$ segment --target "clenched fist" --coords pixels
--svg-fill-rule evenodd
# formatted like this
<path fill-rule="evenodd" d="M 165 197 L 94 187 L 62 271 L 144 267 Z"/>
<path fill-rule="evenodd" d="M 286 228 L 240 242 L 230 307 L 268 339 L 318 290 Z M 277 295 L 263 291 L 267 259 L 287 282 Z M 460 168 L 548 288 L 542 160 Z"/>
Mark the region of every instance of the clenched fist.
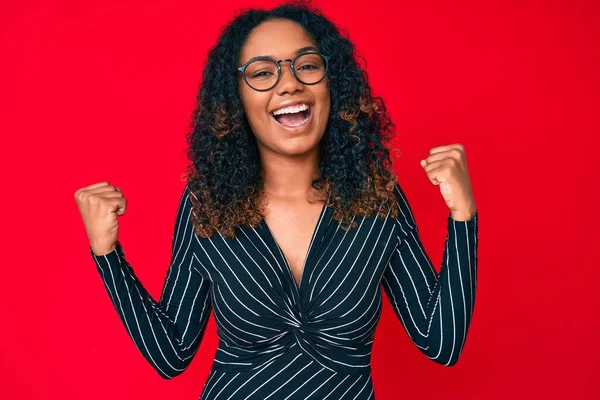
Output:
<path fill-rule="evenodd" d="M 117 217 L 124 214 L 126 207 L 126 201 L 120 189 L 113 186 L 106 182 L 100 182 L 79 189 L 74 193 L 85 227 L 92 251 L 96 255 L 104 255 L 113 251 L 116 246 L 118 234 L 118 224 Z"/>
<path fill-rule="evenodd" d="M 476 212 L 476 207 L 466 162 L 465 149 L 462 144 L 457 143 L 455 144 L 439 146 L 430 149 L 428 157 L 421 161 L 421 165 L 426 173 L 430 181 L 435 185 L 439 185 L 440 191 L 451 213 L 453 219 L 459 221 L 466 221 L 472 219 Z"/>

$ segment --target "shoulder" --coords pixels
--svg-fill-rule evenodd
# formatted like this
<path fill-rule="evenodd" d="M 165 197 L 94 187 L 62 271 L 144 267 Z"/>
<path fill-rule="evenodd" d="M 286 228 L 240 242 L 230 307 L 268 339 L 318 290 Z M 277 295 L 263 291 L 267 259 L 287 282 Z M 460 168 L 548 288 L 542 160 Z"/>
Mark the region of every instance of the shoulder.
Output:
<path fill-rule="evenodd" d="M 197 196 L 192 192 L 188 183 L 181 189 L 179 200 L 179 204 L 178 208 L 180 213 L 188 214 L 194 212 L 193 209 L 194 199 Z"/>
<path fill-rule="evenodd" d="M 401 227 L 405 227 L 409 229 L 413 229 L 416 224 L 413 212 L 411 206 L 410 206 L 408 197 L 404 189 L 400 185 L 399 183 L 396 183 L 393 190 L 396 198 L 396 206 L 398 210 L 398 214 L 396 220 Z"/>
<path fill-rule="evenodd" d="M 182 189 L 181 191 L 180 198 L 180 204 L 189 203 L 193 194 L 191 191 L 188 183 L 186 183 Z"/>

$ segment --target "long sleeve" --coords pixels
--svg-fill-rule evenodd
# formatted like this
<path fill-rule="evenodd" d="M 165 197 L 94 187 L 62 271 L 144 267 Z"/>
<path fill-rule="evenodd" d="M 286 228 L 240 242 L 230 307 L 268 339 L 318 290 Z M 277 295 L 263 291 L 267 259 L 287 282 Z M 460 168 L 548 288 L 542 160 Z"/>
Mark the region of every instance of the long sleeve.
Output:
<path fill-rule="evenodd" d="M 167 272 L 159 303 L 155 301 L 138 280 L 131 266 L 127 261 L 120 242 L 112 252 L 98 256 L 90 251 L 113 304 L 131 338 L 138 349 L 160 376 L 166 379 L 172 378 L 182 373 L 191 362 L 200 345 L 212 307 L 209 295 L 210 281 L 202 277 L 198 271 L 200 261 L 195 253 L 196 243 L 191 218 L 191 202 L 189 198 L 190 191 L 186 185 L 179 204 L 172 241 L 171 261 Z"/>
<path fill-rule="evenodd" d="M 477 276 L 477 256 L 478 212 L 469 221 L 456 221 L 449 215 L 447 221 L 448 234 L 446 238 L 442 264 L 439 274 L 435 271 L 420 239 L 417 225 L 406 197 L 400 186 L 396 185 L 397 204 L 399 208 L 398 223 L 398 245 L 386 267 L 382 281 L 383 287 L 394 310 L 413 343 L 428 357 L 439 364 L 450 366 L 456 364 L 464 346 L 474 308 Z"/>

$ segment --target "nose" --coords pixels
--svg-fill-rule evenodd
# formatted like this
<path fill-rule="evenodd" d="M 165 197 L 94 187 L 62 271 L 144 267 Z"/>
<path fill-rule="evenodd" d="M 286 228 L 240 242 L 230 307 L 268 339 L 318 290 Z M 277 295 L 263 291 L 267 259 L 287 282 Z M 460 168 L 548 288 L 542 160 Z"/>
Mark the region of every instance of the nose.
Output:
<path fill-rule="evenodd" d="M 282 95 L 286 93 L 291 94 L 295 93 L 297 91 L 302 89 L 303 85 L 301 82 L 296 79 L 291 70 L 291 64 L 284 65 L 280 60 L 281 66 L 281 75 L 278 83 L 276 89 L 278 94 Z M 292 61 L 284 60 L 282 61 L 290 63 Z"/>

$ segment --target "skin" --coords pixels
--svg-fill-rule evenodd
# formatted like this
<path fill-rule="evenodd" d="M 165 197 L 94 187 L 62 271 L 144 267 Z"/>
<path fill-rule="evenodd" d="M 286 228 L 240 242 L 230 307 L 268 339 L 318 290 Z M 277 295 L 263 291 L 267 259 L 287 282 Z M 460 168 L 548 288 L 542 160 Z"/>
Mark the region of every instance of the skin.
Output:
<path fill-rule="evenodd" d="M 238 87 L 245 113 L 256 139 L 261 160 L 267 205 L 265 211 L 265 220 L 273 236 L 287 259 L 295 279 L 299 283 L 305 258 L 311 238 L 323 205 L 323 201 L 313 201 L 311 181 L 319 176 L 319 145 L 327 126 L 331 105 L 327 77 L 316 85 L 304 85 L 291 74 L 288 62 L 283 62 L 279 83 L 271 90 L 264 92 L 255 91 L 244 82 L 242 76 L 238 73 Z M 294 58 L 298 49 L 316 45 L 299 24 L 286 20 L 271 20 L 261 24 L 252 31 L 242 49 L 238 66 L 257 56 L 268 55 L 277 60 Z M 306 102 L 313 105 L 311 120 L 303 131 L 294 133 L 282 129 L 268 112 L 281 107 L 282 102 L 291 100 Z"/>
<path fill-rule="evenodd" d="M 447 206 L 450 210 L 451 216 L 455 221 L 467 221 L 473 218 L 477 211 L 467 166 L 464 146 L 459 143 L 434 147 L 430 149 L 428 158 L 422 159 L 420 163 L 428 178 L 433 185 L 439 186 L 440 192 Z"/>
<path fill-rule="evenodd" d="M 330 93 L 327 86 L 328 78 L 315 85 L 304 85 L 293 77 L 288 62 L 283 62 L 281 77 L 275 88 L 265 92 L 255 91 L 246 84 L 238 73 L 238 87 L 245 113 L 257 141 L 266 183 L 272 193 L 283 196 L 290 195 L 294 196 L 308 193 L 312 178 L 319 173 L 318 166 L 319 143 L 324 134 L 328 121 L 330 110 Z M 239 66 L 258 55 L 268 55 L 277 60 L 294 58 L 298 49 L 309 46 L 317 47 L 299 24 L 286 20 L 271 20 L 261 24 L 252 31 L 243 47 L 239 61 Z M 309 126 L 303 132 L 296 134 L 283 130 L 268 113 L 280 107 L 283 102 L 292 100 L 305 101 L 314 105 Z"/>
<path fill-rule="evenodd" d="M 330 95 L 327 85 L 327 78 L 315 85 L 303 85 L 292 76 L 288 64 L 284 62 L 281 79 L 276 87 L 266 92 L 253 91 L 240 77 L 239 89 L 245 111 L 258 144 L 265 183 L 265 194 L 268 202 L 265 211 L 265 222 L 288 261 L 295 280 L 299 283 L 310 241 L 323 205 L 321 201 L 309 201 L 311 193 L 311 181 L 319 176 L 319 143 L 325 131 L 330 111 Z M 430 148 L 428 157 L 420 161 L 423 171 L 432 184 L 439 187 L 440 192 L 455 221 L 470 221 L 477 212 L 467 166 L 464 146 L 457 143 Z M 76 190 L 74 195 L 81 213 L 92 250 L 98 256 L 114 251 L 119 229 L 117 218 L 125 213 L 127 202 L 121 190 L 107 182 L 99 182 Z M 243 49 L 239 65 L 258 55 L 270 55 L 277 59 L 293 58 L 297 49 L 314 44 L 298 24 L 284 20 L 274 20 L 263 23 L 252 32 Z M 313 116 L 306 130 L 292 134 L 279 127 L 268 113 L 289 99 L 306 101 L 314 105 Z"/>

